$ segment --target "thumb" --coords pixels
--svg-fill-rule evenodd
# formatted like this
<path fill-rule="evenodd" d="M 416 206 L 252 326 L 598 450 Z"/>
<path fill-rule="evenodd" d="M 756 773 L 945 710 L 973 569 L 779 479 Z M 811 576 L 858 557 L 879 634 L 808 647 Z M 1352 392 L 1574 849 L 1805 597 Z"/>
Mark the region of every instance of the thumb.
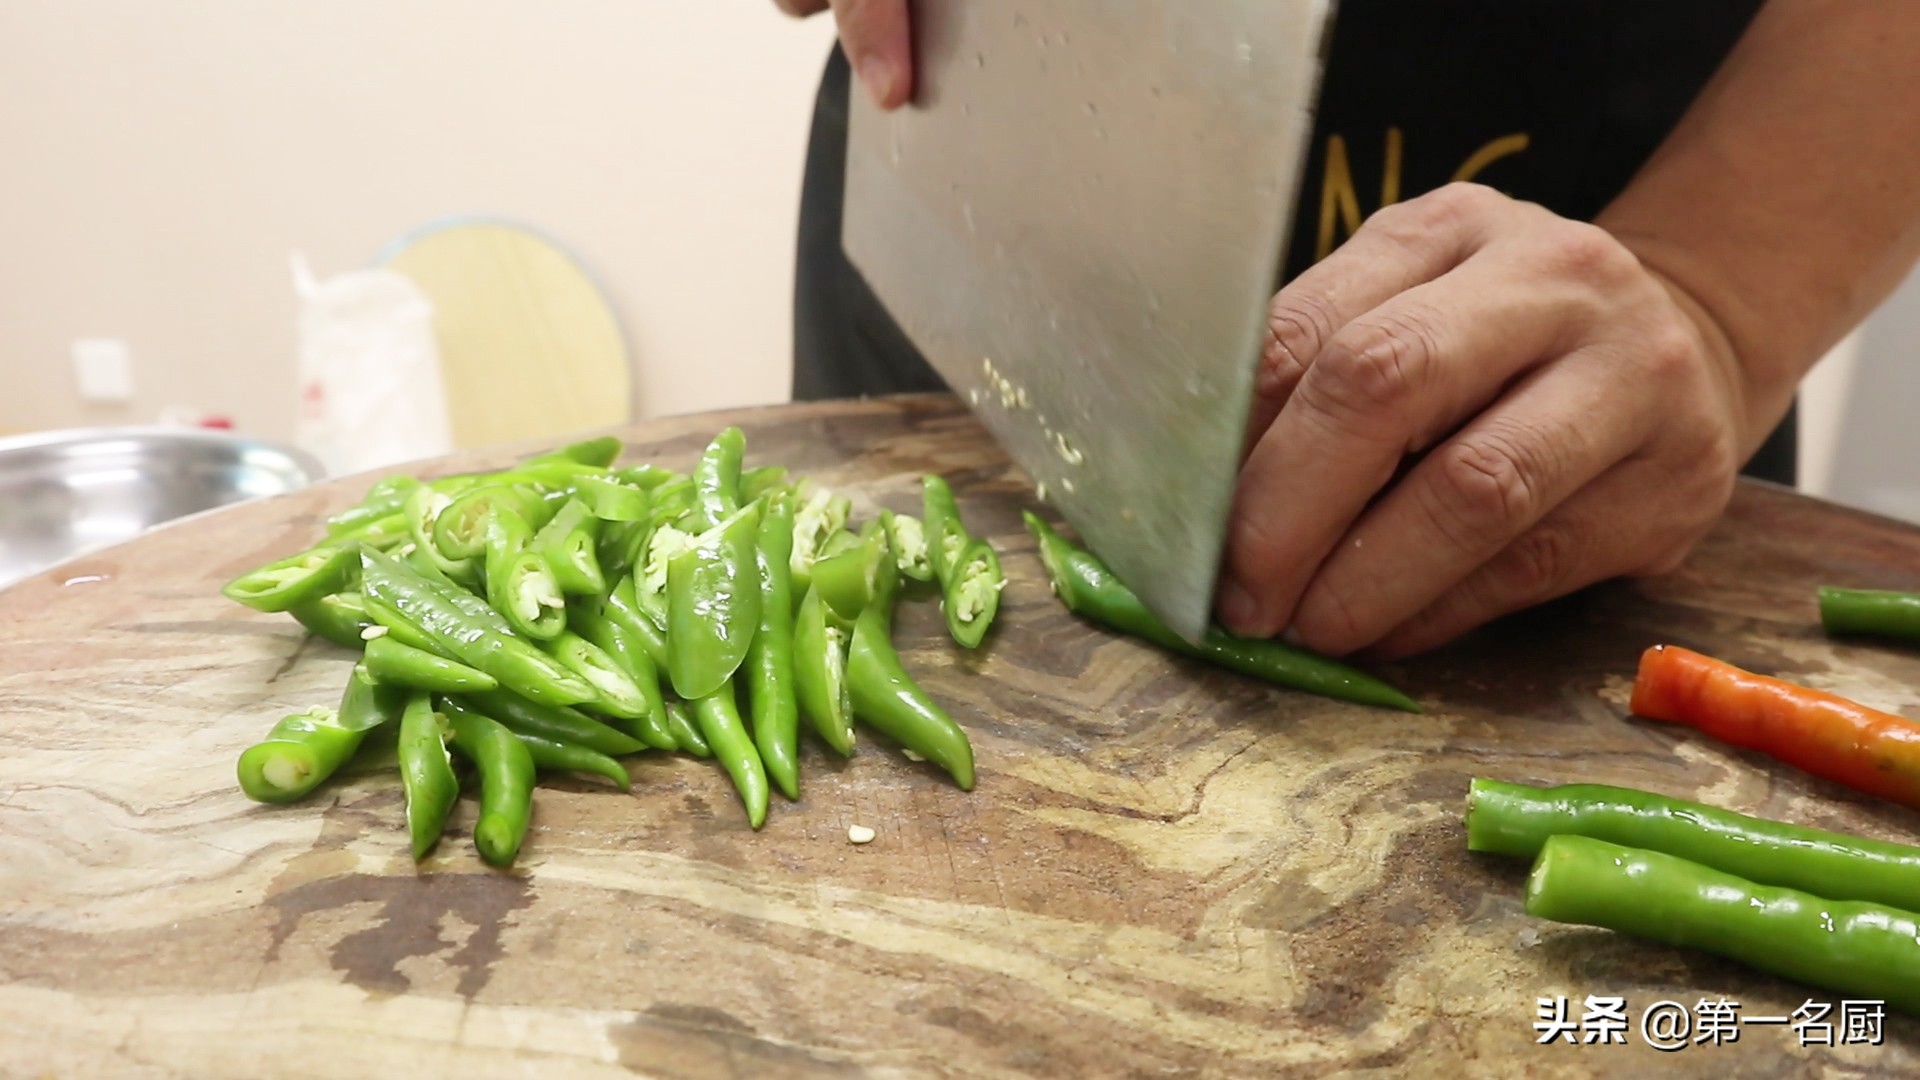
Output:
<path fill-rule="evenodd" d="M 912 93 L 912 61 L 910 23 L 907 0 L 831 0 L 842 46 L 852 67 L 877 105 L 883 109 L 892 109 L 906 102 Z"/>

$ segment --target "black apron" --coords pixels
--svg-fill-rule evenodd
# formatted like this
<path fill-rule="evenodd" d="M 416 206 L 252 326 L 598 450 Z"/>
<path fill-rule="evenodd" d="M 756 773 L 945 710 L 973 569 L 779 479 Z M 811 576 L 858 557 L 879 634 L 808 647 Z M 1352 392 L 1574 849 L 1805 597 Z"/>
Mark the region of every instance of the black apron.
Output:
<path fill-rule="evenodd" d="M 1760 0 L 1342 0 L 1285 272 L 1288 280 L 1335 248 L 1374 210 L 1462 178 L 1481 182 L 1575 220 L 1591 220 L 1620 192 L 1673 127 L 1762 5 Z M 948 389 L 852 268 L 840 246 L 849 84 L 849 65 L 836 47 L 818 93 L 804 177 L 795 294 L 793 398 L 807 400 Z M 1795 482 L 1797 420 L 1792 410 L 1744 470 L 1751 475 L 1790 485 Z"/>

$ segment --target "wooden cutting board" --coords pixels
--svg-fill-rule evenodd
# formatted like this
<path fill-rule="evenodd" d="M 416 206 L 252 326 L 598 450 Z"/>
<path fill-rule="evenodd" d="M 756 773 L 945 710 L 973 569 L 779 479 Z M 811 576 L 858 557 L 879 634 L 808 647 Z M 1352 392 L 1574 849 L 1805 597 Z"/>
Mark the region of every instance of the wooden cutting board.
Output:
<path fill-rule="evenodd" d="M 315 540 L 323 515 L 356 501 L 366 477 L 202 516 L 0 592 L 0 1010 L 0 1073 L 10 1076 L 1036 1076 L 1603 1075 L 1914 1075 L 1920 1056 L 1911 1021 L 1888 1020 L 1885 1046 L 1802 1049 L 1784 1027 L 1748 1026 L 1734 1043 L 1655 1052 L 1637 1029 L 1646 1006 L 1726 996 L 1748 1014 L 1780 1014 L 1840 996 L 1752 974 L 1730 963 L 1528 919 L 1521 910 L 1522 865 L 1466 853 L 1459 815 L 1469 777 L 1624 783 L 1821 826 L 1910 840 L 1920 820 L 1752 756 L 1628 717 L 1623 703 L 1639 650 L 1669 640 L 1920 717 L 1920 654 L 1824 640 L 1810 598 L 1820 582 L 1916 586 L 1920 531 L 1759 486 L 1743 486 L 1726 520 L 1680 571 L 1654 582 L 1603 587 L 1387 673 L 1430 709 L 1417 717 L 1326 702 L 1185 662 L 1075 621 L 1051 598 L 1018 517 L 1031 489 L 962 408 L 931 396 L 666 419 L 626 430 L 636 455 L 685 469 L 724 423 L 747 428 L 752 462 L 781 462 L 852 492 L 863 510 L 916 507 L 920 473 L 948 475 L 970 523 L 1000 544 L 1010 579 L 995 637 L 977 656 L 952 648 L 931 605 L 905 610 L 897 634 L 911 667 L 973 736 L 980 784 L 968 795 L 869 736 L 847 764 L 807 747 L 800 803 L 778 800 L 764 832 L 749 832 L 725 776 L 710 764 L 664 755 L 635 761 L 631 795 L 581 781 L 540 788 L 534 829 L 515 872 L 489 871 L 472 853 L 470 799 L 435 855 L 418 868 L 407 858 L 397 777 L 364 767 L 295 808 L 255 806 L 235 789 L 233 759 L 285 712 L 337 700 L 349 656 L 217 595 L 229 576 Z M 1536 1046 L 1537 998 L 1625 996 L 1629 1046 Z M 429 464 L 423 474 L 507 464 L 499 450 Z M 855 822 L 878 831 L 870 846 L 847 843 Z"/>

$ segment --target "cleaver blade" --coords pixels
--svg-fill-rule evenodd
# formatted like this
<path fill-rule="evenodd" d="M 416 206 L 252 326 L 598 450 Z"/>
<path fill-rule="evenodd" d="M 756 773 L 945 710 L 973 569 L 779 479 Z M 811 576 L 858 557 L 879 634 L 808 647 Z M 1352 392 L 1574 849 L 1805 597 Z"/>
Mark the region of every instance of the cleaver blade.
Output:
<path fill-rule="evenodd" d="M 1176 632 L 1197 641 L 1208 625 L 1271 296 L 1276 289 L 1302 176 L 1333 13 L 1333 0 L 1016 0 L 994 3 L 914 0 L 916 97 L 908 107 L 883 114 L 855 84 L 850 110 L 842 243 L 852 263 L 910 338 L 1086 543 Z"/>

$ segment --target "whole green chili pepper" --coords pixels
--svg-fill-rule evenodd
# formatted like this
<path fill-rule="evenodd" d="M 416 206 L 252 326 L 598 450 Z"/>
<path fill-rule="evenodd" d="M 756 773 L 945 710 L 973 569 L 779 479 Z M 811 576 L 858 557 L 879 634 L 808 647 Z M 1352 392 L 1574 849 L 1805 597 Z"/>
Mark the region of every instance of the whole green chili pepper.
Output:
<path fill-rule="evenodd" d="M 882 510 L 880 518 L 899 571 L 904 578 L 928 584 L 938 579 L 932 564 L 928 539 L 921 519 L 909 514 L 901 514 L 888 510 Z"/>
<path fill-rule="evenodd" d="M 366 551 L 362 555 L 364 569 L 363 583 L 370 612 L 398 634 L 398 624 L 405 622 L 425 633 L 434 650 L 493 676 L 502 687 L 549 705 L 571 705 L 595 699 L 595 689 L 529 643 L 499 632 L 470 616 L 407 565 L 381 553 Z M 401 619 L 381 619 L 383 609 L 397 614 Z M 422 647 L 421 641 L 402 639 L 404 643 Z"/>
<path fill-rule="evenodd" d="M 363 596 L 357 591 L 332 594 L 289 608 L 288 613 L 313 635 L 349 649 L 361 649 L 366 645 L 362 633 L 377 624 L 368 613 Z"/>
<path fill-rule="evenodd" d="M 1235 638 L 1214 626 L 1199 645 L 1188 643 L 1152 614 L 1131 590 L 1118 580 L 1098 557 L 1071 544 L 1030 511 L 1025 513 L 1026 524 L 1034 536 L 1055 591 L 1070 611 L 1121 632 L 1145 639 L 1171 651 L 1207 661 L 1263 680 L 1333 698 L 1419 713 L 1420 706 L 1395 688 L 1352 667 L 1273 640 Z"/>
<path fill-rule="evenodd" d="M 760 504 L 753 504 L 737 511 L 697 537 L 691 547 L 672 558 L 668 568 L 668 630 L 669 672 L 674 691 L 686 700 L 696 700 L 716 693 L 741 666 L 759 623 L 760 591 L 754 566 Z"/>
<path fill-rule="evenodd" d="M 955 642 L 966 648 L 975 648 L 980 644 L 997 614 L 1000 594 L 1006 583 L 995 549 L 985 539 L 973 539 L 964 547 L 956 558 L 948 562 L 944 590 L 943 608 L 950 635 Z"/>
<path fill-rule="evenodd" d="M 575 486 L 578 496 L 599 520 L 610 522 L 646 522 L 651 515 L 651 500 L 647 489 L 613 477 L 582 476 L 576 479 Z"/>
<path fill-rule="evenodd" d="M 1832 635 L 1868 635 L 1920 642 L 1920 594 L 1885 590 L 1868 590 L 1821 587 L 1818 594 L 1820 613 L 1824 629 Z"/>
<path fill-rule="evenodd" d="M 1547 839 L 1527 881 L 1526 913 L 1557 922 L 1600 927 L 1674 946 L 1701 950 L 1771 973 L 1847 995 L 1880 1000 L 1909 1013 L 1920 1012 L 1920 917 L 1899 909 L 1861 902 L 1826 899 L 1796 890 L 1755 883 L 1666 854 L 1623 847 L 1583 836 L 1561 835 Z"/>
<path fill-rule="evenodd" d="M 452 745 L 476 764 L 480 781 L 480 811 L 473 833 L 474 844 L 485 861 L 499 868 L 512 865 L 529 826 L 536 767 L 532 752 L 509 728 L 472 710 L 456 710 L 443 713 L 451 732 Z"/>
<path fill-rule="evenodd" d="M 646 748 L 640 741 L 573 708 L 542 705 L 503 689 L 476 694 L 463 695 L 457 699 L 460 703 L 521 733 L 530 734 L 583 747 L 610 756 L 623 756 L 640 752 Z"/>
<path fill-rule="evenodd" d="M 402 643 L 388 634 L 366 641 L 364 665 L 371 674 L 383 683 L 412 689 L 452 693 L 484 691 L 496 688 L 499 683 L 494 677 L 459 662 Z"/>
<path fill-rule="evenodd" d="M 966 734 L 937 703 L 918 686 L 905 669 L 891 642 L 892 613 L 899 579 L 891 558 L 884 561 L 879 590 L 854 624 L 849 647 L 846 679 L 854 715 L 914 752 L 945 769 L 962 790 L 972 790 L 976 779 L 972 749 Z"/>
<path fill-rule="evenodd" d="M 718 434 L 711 442 L 696 467 L 693 475 L 696 497 L 692 530 L 704 533 L 739 511 L 741 504 L 739 487 L 741 468 L 745 451 L 745 435 L 738 427 L 729 427 Z"/>
<path fill-rule="evenodd" d="M 606 584 L 597 556 L 597 541 L 601 522 L 581 500 L 571 499 L 564 504 L 550 521 L 534 535 L 532 549 L 545 558 L 552 575 L 563 593 L 577 595 L 597 595 L 605 590 Z"/>
<path fill-rule="evenodd" d="M 244 793 L 255 801 L 286 804 L 306 796 L 343 766 L 354 754 L 370 730 L 399 716 L 399 694 L 376 681 L 361 664 L 355 666 L 337 710 L 319 707 L 283 718 L 262 741 L 244 750 L 237 763 L 238 781 Z"/>
<path fill-rule="evenodd" d="M 713 757 L 713 751 L 700 731 L 691 709 L 685 702 L 674 701 L 667 704 L 669 730 L 673 733 L 680 751 L 698 758 L 706 759 Z"/>
<path fill-rule="evenodd" d="M 840 551 L 824 550 L 814 564 L 811 587 L 840 619 L 852 622 L 876 596 L 885 563 L 891 563 L 894 557 L 890 549 L 887 534 L 876 519 L 863 529 L 852 546 Z"/>
<path fill-rule="evenodd" d="M 729 681 L 711 695 L 694 701 L 691 706 L 700 731 L 713 754 L 731 778 L 746 810 L 751 827 L 757 831 L 765 823 L 769 800 L 768 778 L 762 761 L 738 712 L 733 684 Z"/>
<path fill-rule="evenodd" d="M 626 769 L 615 759 L 592 750 L 530 734 L 515 732 L 516 736 L 526 745 L 538 770 L 550 772 L 564 772 L 600 775 L 610 780 L 623 792 L 631 789 L 631 778 Z"/>
<path fill-rule="evenodd" d="M 410 534 L 414 545 L 414 555 L 431 562 L 442 576 L 467 587 L 479 583 L 481 566 L 477 558 L 450 559 L 441 552 L 434 539 L 435 529 L 439 515 L 453 502 L 452 496 L 439 488 L 437 481 L 434 485 L 423 485 L 410 493 L 403 508 L 408 517 Z"/>
<path fill-rule="evenodd" d="M 790 569 L 795 596 L 802 598 L 811 587 L 813 566 L 828 539 L 843 530 L 851 514 L 851 499 L 814 484 L 811 480 L 804 480 L 794 494 L 796 508 Z"/>
<path fill-rule="evenodd" d="M 530 547 L 533 534 L 521 514 L 502 506 L 487 518 L 486 587 L 488 604 L 505 617 L 515 631 L 536 640 L 551 640 L 565 628 L 565 596 L 547 559 Z"/>
<path fill-rule="evenodd" d="M 854 743 L 853 711 L 847 681 L 848 631 L 830 616 L 829 609 L 815 589 L 809 589 L 802 600 L 794 631 L 794 682 L 798 706 L 823 741 L 842 756 L 852 755 Z"/>
<path fill-rule="evenodd" d="M 433 710 L 429 696 L 422 691 L 410 694 L 401 716 L 397 751 L 406 803 L 406 815 L 413 858 L 418 862 L 432 849 L 444 831 L 446 820 L 458 796 L 459 786 L 446 745 L 447 734 L 444 718 Z"/>
<path fill-rule="evenodd" d="M 788 799 L 798 799 L 798 713 L 794 682 L 794 629 L 790 574 L 793 507 L 790 499 L 778 494 L 767 503 L 759 525 L 756 556 L 760 595 L 759 624 L 742 668 L 752 722 L 755 745 L 769 777 Z"/>
<path fill-rule="evenodd" d="M 357 571 L 360 547 L 352 542 L 321 545 L 248 571 L 226 584 L 221 591 L 228 598 L 261 612 L 284 612 L 349 588 Z"/>
<path fill-rule="evenodd" d="M 1758 883 L 1781 886 L 1840 900 L 1860 900 L 1920 911 L 1920 848 L 1772 821 L 1706 805 L 1625 788 L 1582 784 L 1540 788 L 1476 778 L 1471 782 L 1466 819 L 1469 849 L 1532 859 L 1552 834 L 1581 835 L 1629 847 L 1662 852 Z"/>
<path fill-rule="evenodd" d="M 584 598 L 569 609 L 569 621 L 573 631 L 602 650 L 632 683 L 641 696 L 642 707 L 639 715 L 632 718 L 631 733 L 655 749 L 672 750 L 678 746 L 667 726 L 665 703 L 660 687 L 658 670 L 641 639 L 623 624 L 608 618 L 598 604 Z"/>
<path fill-rule="evenodd" d="M 741 503 L 750 503 L 766 495 L 788 491 L 787 477 L 789 471 L 782 466 L 761 466 L 741 473 L 739 484 L 739 499 Z"/>
<path fill-rule="evenodd" d="M 622 440 L 614 436 L 603 436 L 576 441 L 545 454 L 534 457 L 529 461 L 536 462 L 563 460 L 599 468 L 609 468 L 618 458 L 624 447 Z"/>

